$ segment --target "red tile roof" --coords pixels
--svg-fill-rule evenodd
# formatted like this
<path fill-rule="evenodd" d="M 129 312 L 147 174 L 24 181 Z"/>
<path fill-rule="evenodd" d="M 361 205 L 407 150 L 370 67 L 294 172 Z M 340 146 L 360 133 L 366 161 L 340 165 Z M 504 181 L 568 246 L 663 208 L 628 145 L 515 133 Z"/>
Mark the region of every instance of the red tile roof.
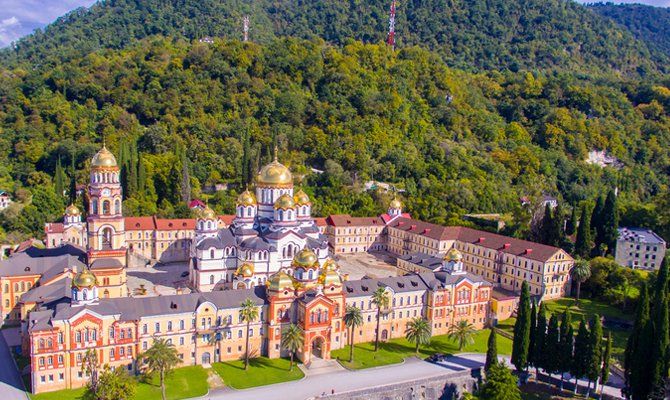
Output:
<path fill-rule="evenodd" d="M 318 217 L 319 218 L 314 218 L 314 220 L 317 226 L 326 226 L 327 224 L 326 218 L 322 218 Z"/>
<path fill-rule="evenodd" d="M 218 218 L 221 222 L 222 221 L 225 226 L 230 226 L 233 222 L 236 216 L 234 215 L 219 215 Z"/>
<path fill-rule="evenodd" d="M 385 226 L 385 221 L 380 217 L 353 217 L 347 214 L 343 214 L 339 215 L 331 215 L 325 219 L 328 225 L 339 227 L 348 226 Z"/>
<path fill-rule="evenodd" d="M 562 249 L 537 243 L 470 228 L 453 226 L 447 227 L 408 218 L 399 218 L 388 226 L 405 231 L 414 233 L 438 240 L 457 240 L 463 243 L 475 244 L 482 247 L 538 261 L 545 262 Z"/>
<path fill-rule="evenodd" d="M 156 224 L 157 230 L 194 230 L 196 224 L 195 219 L 156 219 Z"/>
<path fill-rule="evenodd" d="M 155 230 L 155 217 L 125 217 L 125 229 L 129 231 L 140 230 Z"/>
<path fill-rule="evenodd" d="M 49 234 L 50 233 L 63 233 L 64 229 L 64 227 L 63 223 L 48 223 L 46 224 L 45 225 L 45 233 Z"/>

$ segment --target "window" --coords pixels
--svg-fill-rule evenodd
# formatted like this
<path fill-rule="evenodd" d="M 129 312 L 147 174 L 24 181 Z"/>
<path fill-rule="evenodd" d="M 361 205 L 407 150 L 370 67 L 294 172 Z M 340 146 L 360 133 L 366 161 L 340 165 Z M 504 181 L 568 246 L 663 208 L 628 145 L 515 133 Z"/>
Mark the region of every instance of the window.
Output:
<path fill-rule="evenodd" d="M 168 331 L 172 331 L 172 321 L 168 321 L 167 325 L 167 329 Z"/>
<path fill-rule="evenodd" d="M 113 327 L 109 329 L 109 337 L 110 339 L 114 339 L 115 335 L 114 329 Z"/>
<path fill-rule="evenodd" d="M 160 324 L 161 323 L 157 322 L 155 324 L 155 332 L 159 333 L 160 331 Z"/>
<path fill-rule="evenodd" d="M 144 324 L 143 327 L 143 334 L 147 334 L 148 332 L 148 328 L 147 324 Z"/>
<path fill-rule="evenodd" d="M 185 327 L 184 324 L 185 326 L 184 320 L 180 320 L 180 330 L 184 330 L 185 328 Z"/>
<path fill-rule="evenodd" d="M 109 354 L 110 358 L 114 358 L 115 356 L 115 349 L 111 348 L 113 349 L 110 349 Z"/>

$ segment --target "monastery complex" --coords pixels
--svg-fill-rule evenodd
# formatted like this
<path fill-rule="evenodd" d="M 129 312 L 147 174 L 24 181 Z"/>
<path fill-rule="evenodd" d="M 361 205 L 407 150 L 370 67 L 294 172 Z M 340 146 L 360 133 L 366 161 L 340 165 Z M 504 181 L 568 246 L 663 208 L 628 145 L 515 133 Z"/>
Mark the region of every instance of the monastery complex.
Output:
<path fill-rule="evenodd" d="M 329 359 L 331 351 L 345 346 L 349 339 L 342 318 L 348 304 L 362 309 L 364 323 L 355 333 L 355 342 L 373 341 L 376 335 L 376 308 L 370 296 L 381 287 L 391 299 L 380 320 L 380 340 L 404 337 L 406 323 L 417 316 L 430 320 L 433 335 L 446 334 L 450 326 L 464 319 L 479 329 L 509 316 L 523 280 L 530 284 L 531 294 L 540 299 L 560 298 L 568 293 L 573 258 L 561 249 L 464 227 L 445 227 L 416 220 L 402 210 L 401 201 L 393 199 L 384 215 L 361 218 L 335 214 L 324 219 L 312 217 L 311 200 L 303 190 L 294 190 L 292 172 L 276 159 L 259 170 L 253 191 L 247 189 L 239 196 L 234 216 L 217 216 L 208 206 L 197 210 L 195 219 L 162 219 L 154 217 L 124 217 L 119 168 L 112 153 L 104 147 L 92 158 L 86 216 L 73 205 L 66 208 L 62 223 L 48 223 L 45 228 L 47 249 L 29 248 L 0 263 L 1 310 L 4 324 L 21 324 L 22 350 L 31 360 L 31 392 L 36 393 L 84 386 L 88 380 L 81 370 L 82 357 L 93 348 L 102 364 L 137 372 L 136 357 L 160 337 L 174 344 L 185 366 L 243 358 L 246 333 L 250 339 L 250 354 L 274 358 L 288 355 L 280 347 L 281 331 L 293 322 L 305 331 L 305 344 L 296 356 L 306 364 L 314 357 Z M 126 285 L 128 264 L 139 265 L 149 261 L 166 263 L 179 261 L 189 264 L 189 294 L 131 298 Z M 405 275 L 376 279 L 349 280 L 338 268 L 337 257 L 371 251 L 387 252 L 397 258 L 397 269 Z M 240 317 L 240 304 L 249 298 L 259 309 L 259 317 L 248 329 Z"/>

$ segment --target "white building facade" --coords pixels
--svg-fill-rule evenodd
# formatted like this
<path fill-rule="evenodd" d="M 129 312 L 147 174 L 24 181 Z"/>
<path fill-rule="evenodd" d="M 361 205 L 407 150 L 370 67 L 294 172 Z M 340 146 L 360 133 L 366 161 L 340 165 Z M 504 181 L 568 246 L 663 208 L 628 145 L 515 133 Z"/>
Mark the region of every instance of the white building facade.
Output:
<path fill-rule="evenodd" d="M 665 240 L 651 230 L 642 228 L 625 228 L 619 228 L 619 237 L 616 245 L 615 260 L 618 264 L 629 267 L 651 270 L 655 270 L 659 269 L 665 256 L 666 248 L 666 244 Z"/>

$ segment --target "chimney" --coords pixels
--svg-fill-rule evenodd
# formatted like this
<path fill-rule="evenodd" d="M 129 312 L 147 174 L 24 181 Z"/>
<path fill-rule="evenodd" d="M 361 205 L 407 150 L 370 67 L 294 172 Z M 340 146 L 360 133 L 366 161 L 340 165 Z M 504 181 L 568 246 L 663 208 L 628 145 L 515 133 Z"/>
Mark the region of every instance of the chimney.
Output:
<path fill-rule="evenodd" d="M 398 224 L 398 226 L 403 226 L 404 224 L 404 222 L 403 221 L 399 221 Z"/>
<path fill-rule="evenodd" d="M 478 243 L 483 243 L 485 241 L 485 237 L 479 237 L 478 239 Z"/>
<path fill-rule="evenodd" d="M 503 245 L 503 249 L 509 249 L 511 245 L 510 243 L 506 243 Z"/>
<path fill-rule="evenodd" d="M 410 230 L 412 230 L 416 229 L 416 225 L 411 225 L 410 228 Z"/>
<path fill-rule="evenodd" d="M 533 250 L 533 249 L 528 248 L 528 249 L 525 250 L 525 254 L 531 254 Z"/>

